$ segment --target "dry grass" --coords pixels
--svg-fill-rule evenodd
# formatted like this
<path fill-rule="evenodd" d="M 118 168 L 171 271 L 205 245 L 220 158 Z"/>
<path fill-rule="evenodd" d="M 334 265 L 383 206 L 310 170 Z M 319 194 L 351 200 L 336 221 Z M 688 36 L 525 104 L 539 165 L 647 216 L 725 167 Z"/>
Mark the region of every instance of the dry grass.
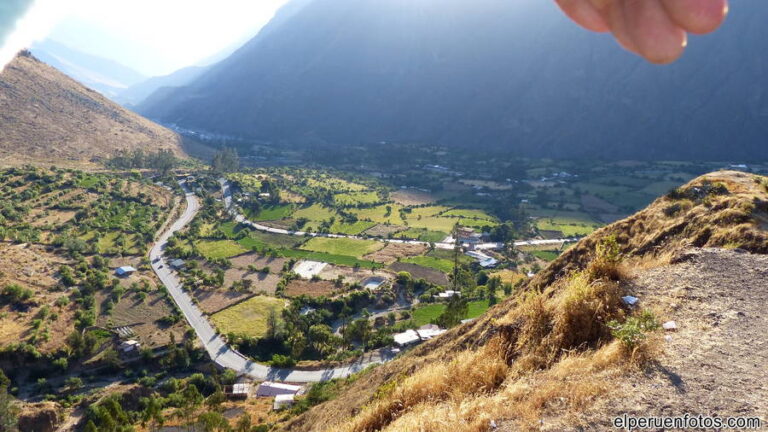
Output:
<path fill-rule="evenodd" d="M 26 163 L 51 163 L 59 166 L 74 165 L 92 166 L 96 159 L 111 157 L 117 150 L 152 149 L 169 149 L 182 157 L 181 140 L 177 134 L 123 108 L 66 76 L 53 68 L 27 56 L 19 56 L 6 67 L 0 76 L 0 111 L 4 114 L 0 122 L 0 165 L 20 165 Z"/>
<path fill-rule="evenodd" d="M 379 430 L 397 418 L 403 413 L 421 404 L 433 404 L 442 402 L 455 403 L 473 395 L 486 394 L 498 388 L 504 381 L 508 368 L 507 363 L 502 354 L 507 350 L 500 346 L 501 340 L 497 339 L 494 343 L 489 344 L 477 351 L 465 351 L 450 361 L 433 363 L 416 374 L 404 379 L 390 390 L 379 393 L 379 399 L 375 401 L 361 413 L 344 426 L 342 430 L 358 432 Z"/>

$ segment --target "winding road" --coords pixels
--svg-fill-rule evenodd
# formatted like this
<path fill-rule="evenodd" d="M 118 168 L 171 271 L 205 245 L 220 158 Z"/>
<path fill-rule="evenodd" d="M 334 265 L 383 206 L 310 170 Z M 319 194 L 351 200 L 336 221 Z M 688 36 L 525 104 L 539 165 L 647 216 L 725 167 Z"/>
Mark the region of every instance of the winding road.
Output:
<path fill-rule="evenodd" d="M 287 235 L 335 238 L 366 239 L 392 243 L 409 244 L 429 246 L 430 243 L 417 240 L 399 239 L 385 239 L 373 237 L 364 237 L 351 235 L 320 233 L 310 233 L 302 231 L 294 231 L 271 227 L 248 220 L 243 214 L 239 212 L 232 202 L 231 184 L 226 179 L 222 178 L 219 181 L 222 191 L 225 206 L 228 210 L 236 222 L 249 226 L 257 230 L 270 233 Z M 579 240 L 578 238 L 566 238 L 562 239 L 538 239 L 515 241 L 514 247 L 531 246 L 559 245 L 565 243 L 575 242 Z M 498 250 L 504 248 L 504 243 L 481 243 L 474 246 L 474 250 Z M 440 242 L 434 244 L 436 248 L 451 250 L 456 246 L 453 242 Z"/>
<path fill-rule="evenodd" d="M 169 238 L 193 220 L 200 208 L 200 204 L 196 196 L 187 189 L 185 182 L 180 182 L 185 192 L 186 208 L 182 215 L 160 236 L 152 248 L 149 255 L 154 272 L 165 286 L 186 320 L 194 330 L 213 361 L 221 367 L 230 369 L 258 380 L 269 380 L 302 383 L 323 381 L 335 378 L 343 378 L 360 371 L 373 364 L 377 364 L 391 360 L 397 354 L 390 351 L 383 351 L 374 359 L 353 363 L 343 367 L 315 370 L 280 369 L 253 362 L 227 345 L 210 323 L 203 312 L 193 303 L 192 299 L 183 289 L 183 285 L 179 277 L 169 266 L 163 254 Z"/>

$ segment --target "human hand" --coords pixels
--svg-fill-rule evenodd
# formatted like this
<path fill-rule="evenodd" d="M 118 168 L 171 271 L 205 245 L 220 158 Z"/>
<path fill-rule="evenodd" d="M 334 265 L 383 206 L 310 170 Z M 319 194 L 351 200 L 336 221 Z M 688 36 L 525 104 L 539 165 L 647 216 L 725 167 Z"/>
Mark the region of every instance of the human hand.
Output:
<path fill-rule="evenodd" d="M 577 23 L 590 30 L 598 32 L 612 32 L 620 45 L 653 63 L 662 64 L 673 62 L 681 56 L 687 43 L 687 33 L 700 34 L 708 33 L 718 28 L 724 20 L 728 10 L 728 0 L 555 0 L 564 12 Z"/>

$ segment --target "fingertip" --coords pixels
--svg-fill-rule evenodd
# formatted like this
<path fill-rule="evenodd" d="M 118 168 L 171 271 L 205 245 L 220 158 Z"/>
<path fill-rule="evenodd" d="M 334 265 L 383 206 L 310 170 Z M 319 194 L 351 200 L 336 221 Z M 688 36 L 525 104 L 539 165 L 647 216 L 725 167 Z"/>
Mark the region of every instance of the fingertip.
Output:
<path fill-rule="evenodd" d="M 717 29 L 723 22 L 728 14 L 729 8 L 728 0 L 662 0 L 662 4 L 672 20 L 686 31 L 695 34 L 704 34 L 709 33 Z"/>
<path fill-rule="evenodd" d="M 685 31 L 669 18 L 661 3 L 657 0 L 625 1 L 624 16 L 626 21 L 628 33 L 639 53 L 650 62 L 656 64 L 667 64 L 673 62 L 682 56 L 687 42 L 687 35 Z"/>

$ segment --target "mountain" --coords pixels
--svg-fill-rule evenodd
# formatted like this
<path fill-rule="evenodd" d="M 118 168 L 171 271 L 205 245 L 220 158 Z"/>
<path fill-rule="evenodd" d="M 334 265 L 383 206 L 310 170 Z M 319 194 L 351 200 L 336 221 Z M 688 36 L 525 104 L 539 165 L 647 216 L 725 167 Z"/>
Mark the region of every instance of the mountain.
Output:
<path fill-rule="evenodd" d="M 76 80 L 108 97 L 112 98 L 128 88 L 144 81 L 146 77 L 130 68 L 111 60 L 82 52 L 50 39 L 41 42 L 35 43 L 30 50 L 38 59 L 52 66 Z"/>
<path fill-rule="evenodd" d="M 96 161 L 113 155 L 119 150 L 143 149 L 149 151 L 161 149 L 170 149 L 180 156 L 184 154 L 181 145 L 181 139 L 177 134 L 115 104 L 104 97 L 36 59 L 26 52 L 16 57 L 0 75 L 0 164 L 4 165 L 31 162 L 83 164 Z"/>
<path fill-rule="evenodd" d="M 166 76 L 153 77 L 116 92 L 111 98 L 121 104 L 130 107 L 142 102 L 149 96 L 156 92 L 160 89 L 166 87 L 171 88 L 184 86 L 188 84 L 205 72 L 209 68 L 200 66 L 192 66 L 178 70 Z"/>
<path fill-rule="evenodd" d="M 296 431 L 520 431 L 525 430 L 560 431 L 611 430 L 613 418 L 624 416 L 661 416 L 689 412 L 764 417 L 766 391 L 760 365 L 768 354 L 768 346 L 761 344 L 768 322 L 762 309 L 768 292 L 768 178 L 724 170 L 702 176 L 660 198 L 639 213 L 601 229 L 570 248 L 506 300 L 490 309 L 486 314 L 406 352 L 397 359 L 351 378 L 311 390 L 309 398 L 319 405 L 282 425 L 281 430 Z"/>
<path fill-rule="evenodd" d="M 287 16 L 279 16 L 246 45 L 183 88 L 162 90 L 142 103 L 137 110 L 150 118 L 190 129 L 238 136 L 264 142 L 358 144 L 384 141 L 425 143 L 468 148 L 502 148 L 517 156 L 570 158 L 701 159 L 723 160 L 768 158 L 764 137 L 768 134 L 768 86 L 763 78 L 765 64 L 759 53 L 768 45 L 768 4 L 759 0 L 743 0 L 733 7 L 725 26 L 713 35 L 693 37 L 685 57 L 672 66 L 657 67 L 619 49 L 609 36 L 590 33 L 570 22 L 551 1 L 463 0 L 313 0 Z"/>

